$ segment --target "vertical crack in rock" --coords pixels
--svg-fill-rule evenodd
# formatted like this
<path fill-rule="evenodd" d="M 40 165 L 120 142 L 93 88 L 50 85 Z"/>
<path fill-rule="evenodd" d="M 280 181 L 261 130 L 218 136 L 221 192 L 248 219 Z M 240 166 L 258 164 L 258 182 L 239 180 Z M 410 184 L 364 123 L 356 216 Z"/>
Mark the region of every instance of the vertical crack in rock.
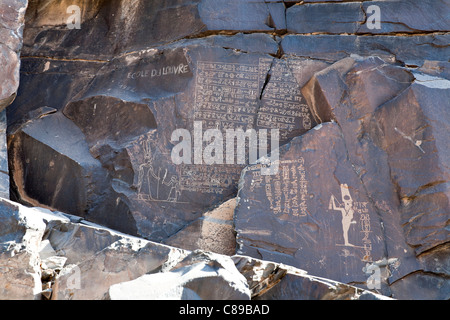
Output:
<path fill-rule="evenodd" d="M 264 93 L 265 90 L 267 86 L 270 81 L 272 69 L 275 59 L 276 58 L 273 58 L 268 71 L 264 79 L 264 82 L 262 86 L 261 87 L 260 95 L 259 96 L 259 100 L 262 100 Z"/>

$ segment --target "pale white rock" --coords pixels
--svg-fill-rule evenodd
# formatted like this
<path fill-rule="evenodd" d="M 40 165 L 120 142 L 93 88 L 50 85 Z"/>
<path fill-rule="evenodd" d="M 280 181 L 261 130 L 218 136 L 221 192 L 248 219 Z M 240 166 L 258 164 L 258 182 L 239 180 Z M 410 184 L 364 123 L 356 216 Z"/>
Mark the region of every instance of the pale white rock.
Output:
<path fill-rule="evenodd" d="M 179 265 L 169 272 L 160 273 L 145 275 L 135 280 L 114 285 L 109 290 L 109 298 L 112 300 L 250 300 L 251 294 L 246 279 L 236 268 L 232 259 L 226 256 L 219 255 L 197 250 L 183 260 Z"/>
<path fill-rule="evenodd" d="M 41 285 L 41 275 L 39 250 L 41 245 L 41 241 L 47 226 L 37 212 L 23 206 L 4 199 L 0 199 L 0 300 L 27 300 L 40 299 Z"/>

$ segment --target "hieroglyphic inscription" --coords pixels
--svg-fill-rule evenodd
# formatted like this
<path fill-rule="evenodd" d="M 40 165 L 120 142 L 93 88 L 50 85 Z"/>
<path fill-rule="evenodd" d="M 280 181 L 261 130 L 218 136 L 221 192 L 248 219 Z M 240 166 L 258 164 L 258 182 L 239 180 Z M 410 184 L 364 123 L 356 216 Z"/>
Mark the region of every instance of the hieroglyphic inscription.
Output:
<path fill-rule="evenodd" d="M 240 127 L 251 128 L 257 114 L 256 125 L 261 128 L 274 129 L 281 129 L 281 139 L 285 139 L 289 132 L 299 127 L 299 126 L 308 131 L 312 126 L 310 113 L 299 87 L 286 62 L 276 60 L 270 72 L 270 82 L 265 89 L 260 108 L 258 110 L 258 99 L 268 71 L 274 60 L 267 58 L 259 58 L 258 65 L 211 62 L 197 62 L 197 70 L 195 100 L 195 120 L 203 120 L 206 128 L 234 129 Z"/>
<path fill-rule="evenodd" d="M 311 129 L 312 123 L 309 109 L 300 91 L 300 87 L 296 81 L 286 61 L 280 60 L 275 60 L 271 69 L 270 77 L 270 81 L 265 90 L 262 99 L 262 105 L 258 113 L 257 122 L 257 126 L 263 128 L 276 128 L 280 129 L 280 135 L 282 140 L 287 138 L 289 132 L 300 128 L 306 130 Z M 272 64 L 272 59 L 261 58 L 259 61 L 260 70 L 263 70 Z M 295 64 L 295 62 L 290 62 L 290 64 Z M 290 67 L 297 67 L 295 65 Z"/>
<path fill-rule="evenodd" d="M 185 191 L 199 192 L 207 194 L 223 194 L 225 190 L 229 190 L 239 178 L 240 173 L 243 168 L 241 165 L 217 165 L 213 166 L 199 165 L 193 165 L 182 164 L 178 166 L 180 178 L 180 190 Z"/>
<path fill-rule="evenodd" d="M 372 262 L 372 243 L 369 237 L 371 232 L 371 223 L 368 206 L 368 202 L 354 202 L 354 211 L 360 214 L 360 222 L 361 232 L 363 235 L 363 240 L 362 238 L 364 253 L 364 258 L 361 260 L 368 262 Z"/>
<path fill-rule="evenodd" d="M 260 74 L 258 65 L 216 62 L 210 62 L 198 61 L 196 75 L 194 121 L 202 121 L 202 129 L 219 129 L 223 131 L 230 129 L 252 129 L 254 125 L 255 115 L 258 109 Z M 198 165 L 182 165 L 179 169 L 181 180 L 181 189 L 194 192 L 221 194 L 237 183 L 244 165 L 216 165 L 212 166 Z"/>
<path fill-rule="evenodd" d="M 306 216 L 308 212 L 308 207 L 307 203 L 308 195 L 308 181 L 306 176 L 305 163 L 304 157 L 294 160 L 287 160 L 279 161 L 279 166 L 278 174 L 274 175 L 261 176 L 260 170 L 252 171 L 252 180 L 250 190 L 252 193 L 264 190 L 269 207 L 275 215 L 287 214 L 297 217 Z"/>
<path fill-rule="evenodd" d="M 311 120 L 309 110 L 300 93 L 300 89 L 288 67 L 286 61 L 276 62 L 269 58 L 261 58 L 254 64 L 197 61 L 196 73 L 194 121 L 202 121 L 203 129 L 235 130 L 240 129 L 246 130 L 255 127 L 263 129 L 280 129 L 280 140 L 285 140 L 289 132 L 296 129 L 302 128 L 307 130 L 311 128 Z M 233 183 L 238 181 L 243 166 L 229 166 L 228 170 L 213 168 L 203 168 L 193 165 L 181 167 L 181 174 L 181 189 L 202 192 L 217 193 L 225 188 L 218 186 L 233 179 Z M 296 216 L 302 216 L 306 215 L 307 184 L 304 171 L 297 168 L 294 176 L 294 171 L 289 171 L 291 175 L 289 182 L 292 186 L 287 191 L 286 186 L 279 188 L 281 181 L 273 181 L 276 196 L 273 200 L 273 209 L 277 212 L 281 206 L 274 206 L 283 202 L 282 210 Z M 269 70 L 271 74 L 270 81 L 265 88 L 262 100 L 260 96 Z M 298 194 L 287 194 L 294 193 L 293 189 L 298 190 Z M 269 180 L 275 177 L 264 177 Z M 191 172 L 198 172 L 192 176 Z M 271 68 L 273 62 L 275 67 Z"/>
<path fill-rule="evenodd" d="M 197 62 L 197 71 L 195 97 L 195 121 L 202 120 L 205 128 L 233 129 L 242 127 L 247 128 L 252 128 L 255 114 L 258 108 L 259 70 L 258 66 L 245 64 L 206 62 Z"/>

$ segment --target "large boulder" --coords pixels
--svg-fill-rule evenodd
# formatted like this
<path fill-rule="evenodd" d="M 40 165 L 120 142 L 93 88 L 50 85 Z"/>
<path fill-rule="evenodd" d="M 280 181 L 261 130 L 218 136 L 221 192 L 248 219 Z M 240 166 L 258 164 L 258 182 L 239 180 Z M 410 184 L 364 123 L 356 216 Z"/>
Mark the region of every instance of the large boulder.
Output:
<path fill-rule="evenodd" d="M 49 299 L 56 300 L 89 300 L 112 299 L 118 300 L 137 299 L 237 299 L 264 298 L 264 293 L 282 283 L 285 276 L 290 275 L 299 281 L 311 281 L 323 284 L 320 290 L 313 293 L 306 289 L 299 291 L 271 291 L 271 296 L 275 298 L 303 299 L 336 298 L 359 298 L 363 291 L 346 285 L 308 275 L 303 271 L 290 267 L 242 256 L 228 256 L 197 250 L 192 252 L 151 242 L 144 239 L 134 237 L 94 224 L 75 216 L 40 208 L 29 208 L 1 198 L 0 205 L 0 222 L 1 226 L 0 239 L 0 299 L 7 300 Z M 342 296 L 340 292 L 342 288 L 358 294 Z M 363 295 L 378 299 L 382 297 L 367 292 Z"/>
<path fill-rule="evenodd" d="M 399 259 L 395 271 L 391 271 L 389 280 L 394 290 L 415 279 L 418 269 L 423 275 L 423 279 L 429 279 L 428 284 L 422 279 L 422 287 L 434 287 L 439 278 L 423 257 L 438 254 L 437 261 L 445 264 L 441 246 L 449 240 L 449 233 L 446 227 L 448 223 L 448 170 L 445 164 L 449 153 L 443 142 L 449 139 L 445 128 L 449 126 L 449 119 L 443 111 L 448 100 L 448 80 L 436 76 L 446 77 L 445 65 L 438 69 L 429 67 L 422 68 L 421 72 L 413 72 L 397 66 L 389 66 L 382 60 L 372 59 L 345 59 L 316 74 L 302 90 L 319 122 L 334 120 L 339 124 L 347 146 L 348 154 L 353 166 L 383 222 L 386 238 L 386 249 L 389 256 Z M 402 290 L 397 294 L 407 298 L 420 293 Z M 447 285 L 442 285 L 439 291 L 442 295 Z"/>
<path fill-rule="evenodd" d="M 109 292 L 109 298 L 112 300 L 250 300 L 250 292 L 246 279 L 236 268 L 232 259 L 228 257 L 195 251 L 177 264 L 173 269 L 168 272 L 156 274 L 145 275 L 133 281 L 118 284 L 110 287 Z"/>
<path fill-rule="evenodd" d="M 2 67 L 0 70 L 0 112 L 14 101 L 19 84 L 20 74 L 19 75 L 20 61 L 20 51 L 22 47 L 22 36 L 25 19 L 25 12 L 28 4 L 28 0 L 4 0 L 0 5 L 0 10 L 1 14 L 0 21 L 0 64 Z"/>
<path fill-rule="evenodd" d="M 296 266 L 321 276 L 347 283 L 352 282 L 367 283 L 367 271 L 376 265 L 383 280 L 379 288 L 385 294 L 400 298 L 410 298 L 423 295 L 418 292 L 417 280 L 426 288 L 435 288 L 436 282 L 442 282 L 435 294 L 436 298 L 446 296 L 448 281 L 438 276 L 449 257 L 444 245 L 448 242 L 448 203 L 446 159 L 448 153 L 442 142 L 448 140 L 446 129 L 450 120 L 442 112 L 448 98 L 448 80 L 422 73 L 412 72 L 406 68 L 372 57 L 364 58 L 355 55 L 339 61 L 316 73 L 302 88 L 302 93 L 311 109 L 315 121 L 320 125 L 280 148 L 279 170 L 275 176 L 263 176 L 259 173 L 265 162 L 245 168 L 241 181 L 235 220 L 239 253 Z M 437 264 L 431 266 L 430 261 L 435 255 Z M 334 213 L 342 213 L 341 219 L 336 220 Z M 422 72 L 430 72 L 429 68 L 423 68 Z"/>
<path fill-rule="evenodd" d="M 231 256 L 235 254 L 236 250 L 236 243 L 234 227 L 234 212 L 236 205 L 236 199 L 232 198 L 219 206 L 208 212 L 198 219 L 194 221 L 178 232 L 163 242 L 168 245 L 193 251 L 197 249 L 208 251 Z"/>
<path fill-rule="evenodd" d="M 384 236 L 379 215 L 369 199 L 365 190 L 352 167 L 340 129 L 336 123 L 326 123 L 295 139 L 280 149 L 278 174 L 266 176 L 261 175 L 262 164 L 247 167 L 242 177 L 241 186 L 238 196 L 239 201 L 235 214 L 235 221 L 239 254 L 252 256 L 259 259 L 279 262 L 301 268 L 316 275 L 347 283 L 354 282 L 365 283 L 368 278 L 364 270 L 366 265 L 377 264 L 386 258 Z"/>
<path fill-rule="evenodd" d="M 8 164 L 6 134 L 6 128 L 7 124 L 5 108 L 11 104 L 14 100 L 19 86 L 20 76 L 19 70 L 20 68 L 20 54 L 22 46 L 22 37 L 25 20 L 25 12 L 28 4 L 28 0 L 6 0 L 0 3 L 0 75 L 0 197 L 9 198 L 9 187 Z"/>

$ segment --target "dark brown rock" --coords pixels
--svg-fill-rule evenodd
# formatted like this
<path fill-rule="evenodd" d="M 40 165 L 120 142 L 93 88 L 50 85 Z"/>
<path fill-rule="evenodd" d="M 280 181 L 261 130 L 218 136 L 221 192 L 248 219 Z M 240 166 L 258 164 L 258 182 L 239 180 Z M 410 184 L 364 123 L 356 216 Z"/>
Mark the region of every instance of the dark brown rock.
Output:
<path fill-rule="evenodd" d="M 394 281 L 417 268 L 417 263 L 411 262 L 414 255 L 411 248 L 406 244 L 401 226 L 403 222 L 399 210 L 400 202 L 396 194 L 396 186 L 390 183 L 391 179 L 386 153 L 376 145 L 368 133 L 373 115 L 378 106 L 382 105 L 407 88 L 413 80 L 412 75 L 405 69 L 386 63 L 379 58 L 371 58 L 357 60 L 350 58 L 345 59 L 316 74 L 302 90 L 319 123 L 323 121 L 336 121 L 341 129 L 350 161 L 355 172 L 361 180 L 370 199 L 383 222 L 387 253 L 388 257 L 398 259 L 400 265 L 390 272 L 390 280 Z"/>
<path fill-rule="evenodd" d="M 148 239 L 192 250 L 201 248 L 233 256 L 237 238 L 239 253 L 297 266 L 326 279 L 318 278 L 276 263 L 258 262 L 249 258 L 233 259 L 247 281 L 253 298 L 332 299 L 360 299 L 371 296 L 348 283 L 398 298 L 427 297 L 444 300 L 448 295 L 448 171 L 447 130 L 449 31 L 446 0 L 365 1 L 189 0 L 31 1 L 27 12 L 21 66 L 21 84 L 14 102 L 8 109 L 8 145 L 12 198 L 20 203 L 69 212 L 71 217 L 45 224 L 46 257 L 40 252 L 43 278 L 42 294 L 46 299 L 103 298 L 111 285 L 135 279 L 148 272 L 169 272 L 188 252 L 150 243 Z M 0 108 L 13 102 L 18 83 L 17 68 L 26 2 L 6 0 L 0 6 L 0 60 L 6 67 L 0 73 Z M 245 146 L 243 161 L 235 154 L 228 163 L 210 163 L 226 161 L 226 130 L 254 129 L 262 135 L 268 129 L 268 139 L 277 135 L 269 130 L 279 128 L 280 140 L 269 142 L 281 152 L 279 162 L 259 151 L 257 165 Z M 8 197 L 8 167 L 5 151 L 0 153 L 0 196 Z M 381 29 L 368 29 L 370 4 L 381 8 Z M 83 282 L 93 282 L 85 291 L 72 291 L 73 274 L 81 271 Z M 80 6 L 80 28 L 69 28 L 70 5 Z M 187 142 L 186 131 L 191 137 L 191 144 L 179 153 L 181 143 L 171 135 L 184 129 L 182 143 Z M 135 240 L 97 226 L 83 227 L 94 222 L 141 238 Z M 196 143 L 194 132 L 202 134 L 211 128 L 215 138 Z M 209 286 L 202 296 L 211 296 L 214 282 L 203 282 L 195 276 L 193 282 Z M 276 174 L 262 175 L 269 161 L 280 169 Z M 191 278 L 193 261 L 187 261 L 181 274 Z M 224 269 L 207 263 L 202 265 L 213 273 Z M 173 155 L 189 158 L 188 163 L 178 164 Z M 232 204 L 239 190 L 237 209 Z"/>
<path fill-rule="evenodd" d="M 345 283 L 352 282 L 365 283 L 368 277 L 362 269 L 367 266 L 386 257 L 383 232 L 378 214 L 369 199 L 349 160 L 342 134 L 337 124 L 327 123 L 310 131 L 281 148 L 278 174 L 271 176 L 261 176 L 258 165 L 248 167 L 243 175 L 238 196 L 239 200 L 235 215 L 235 223 L 239 248 L 238 253 L 266 260 L 275 261 L 301 268 L 316 275 L 333 279 Z"/>
<path fill-rule="evenodd" d="M 392 36 L 376 36 L 376 37 L 352 35 L 286 35 L 282 40 L 281 45 L 284 53 L 299 57 L 319 59 L 327 61 L 334 62 L 350 56 L 354 54 L 365 56 L 375 55 L 380 57 L 387 61 L 393 62 L 397 61 L 408 65 L 417 66 L 421 66 L 425 60 L 446 61 L 450 53 L 449 38 L 448 33 L 419 36 L 417 35 L 405 36 L 400 35 Z"/>
<path fill-rule="evenodd" d="M 450 24 L 446 14 L 448 7 L 448 2 L 445 0 L 426 0 L 422 1 L 416 0 L 399 0 L 395 1 L 364 1 L 362 4 L 362 9 L 365 13 L 367 19 L 374 12 L 368 12 L 369 7 L 375 5 L 379 7 L 380 15 L 380 29 L 368 28 L 367 23 L 362 23 L 360 28 L 358 29 L 358 33 L 372 33 L 376 34 L 397 33 L 443 32 L 450 32 Z"/>
<path fill-rule="evenodd" d="M 379 141 L 380 145 L 387 152 L 391 174 L 391 178 L 396 184 L 398 195 L 402 201 L 402 218 L 408 242 L 415 250 L 419 254 L 449 240 L 449 233 L 447 229 L 449 204 L 448 191 L 449 172 L 447 165 L 450 161 L 448 148 L 450 119 L 446 111 L 449 99 L 449 81 L 434 77 L 421 74 L 414 74 L 416 79 L 410 87 L 378 110 L 375 116 L 377 120 L 377 127 L 382 132 L 382 137 Z"/>
<path fill-rule="evenodd" d="M 443 0 L 428 0 L 424 1 L 418 0 L 370 1 L 336 3 L 313 3 L 294 6 L 286 10 L 286 21 L 288 31 L 295 33 L 307 33 L 320 32 L 332 34 L 346 33 L 349 34 L 363 34 L 370 33 L 374 34 L 405 33 L 434 32 L 445 32 L 450 30 L 450 25 L 445 14 L 448 9 L 448 3 Z M 374 12 L 368 9 L 372 6 L 376 6 L 379 13 L 379 27 L 375 28 L 371 26 L 372 20 L 370 19 Z"/>
<path fill-rule="evenodd" d="M 197 249 L 227 255 L 234 255 L 236 250 L 236 242 L 234 228 L 234 212 L 236 205 L 236 199 L 232 198 L 211 211 L 205 213 L 198 219 L 194 221 L 178 232 L 164 241 L 164 243 L 171 246 L 193 251 Z"/>
<path fill-rule="evenodd" d="M 90 217 L 93 221 L 97 221 L 108 215 L 111 210 L 120 215 L 110 223 L 111 227 L 127 226 L 131 234 L 135 234 L 134 224 L 130 224 L 128 213 L 123 205 L 108 182 L 110 178 L 100 162 L 92 157 L 84 136 L 78 127 L 60 113 L 54 113 L 38 119 L 34 119 L 18 129 L 10 138 L 10 158 L 18 160 L 11 164 L 12 177 L 14 182 L 12 186 L 13 197 L 19 199 L 28 205 L 54 208 L 84 217 Z M 109 197 L 110 201 L 102 201 Z M 69 179 L 70 183 L 64 183 Z M 118 217 L 123 216 L 123 220 Z"/>
<path fill-rule="evenodd" d="M 193 121 L 201 121 L 203 131 L 219 127 L 225 137 L 225 129 L 280 129 L 281 143 L 286 143 L 293 137 L 312 128 L 315 124 L 299 88 L 316 71 L 326 67 L 326 63 L 301 59 L 278 60 L 267 54 L 253 53 L 258 51 L 275 54 L 276 43 L 270 35 L 257 36 L 240 34 L 227 38 L 220 36 L 181 42 L 157 49 L 144 50 L 119 57 L 108 63 L 79 62 L 78 66 L 87 68 L 86 73 L 95 72 L 69 84 L 68 94 L 54 99 L 45 94 L 26 102 L 27 107 L 11 108 L 11 131 L 25 120 L 20 116 L 23 110 L 37 108 L 35 101 L 53 106 L 74 123 L 83 133 L 90 156 L 102 165 L 91 174 L 92 179 L 80 192 L 89 199 L 82 212 L 66 207 L 54 207 L 59 210 L 79 215 L 125 232 L 160 241 L 170 237 L 200 217 L 212 207 L 234 196 L 241 171 L 248 162 L 210 166 L 203 164 L 191 164 L 176 165 L 172 162 L 171 153 L 175 143 L 170 140 L 175 129 L 185 128 L 193 134 Z M 73 68 L 78 63 L 73 61 L 64 65 L 47 61 L 50 70 L 54 64 L 61 72 L 54 78 L 63 81 L 74 79 Z M 42 192 L 40 204 L 59 203 L 51 193 Z M 99 195 L 96 190 L 102 190 L 101 202 L 107 206 L 110 218 L 103 215 L 104 206 L 99 204 Z M 36 85 L 40 77 L 37 73 L 28 79 Z M 113 218 L 117 209 L 124 220 Z M 119 205 L 106 204 L 106 199 L 111 199 Z M 35 59 L 37 71 L 43 65 Z M 18 201 L 21 196 L 20 190 L 17 194 Z M 48 75 L 44 71 L 43 80 Z"/>
<path fill-rule="evenodd" d="M 405 276 L 423 268 L 420 257 L 422 253 L 448 241 L 448 232 L 445 228 L 448 202 L 446 195 L 446 172 L 439 159 L 445 159 L 447 152 L 440 148 L 442 139 L 447 139 L 441 128 L 448 126 L 448 121 L 438 106 L 445 105 L 447 80 L 421 74 L 413 74 L 401 68 L 389 65 L 380 60 L 371 58 L 357 61 L 348 58 L 316 74 L 302 90 L 319 122 L 334 120 L 340 125 L 346 144 L 350 160 L 383 222 L 388 257 L 398 259 L 396 267 L 392 268 L 389 281 L 399 287 L 397 280 L 405 281 Z M 437 144 L 432 156 L 425 156 L 425 141 Z M 435 130 L 424 132 L 419 128 L 434 128 L 429 119 L 433 116 L 439 117 L 439 124 Z M 394 296 L 403 298 L 413 296 L 414 292 L 405 290 L 400 292 L 393 292 Z M 403 131 L 417 130 L 418 134 L 431 136 L 412 137 Z M 400 128 L 400 124 L 410 126 L 415 129 Z M 436 110 L 430 111 L 431 106 L 436 106 Z M 407 122 L 401 115 L 407 115 Z M 401 151 L 409 147 L 408 151 Z M 434 92 L 432 97 L 429 92 Z"/>
<path fill-rule="evenodd" d="M 364 13 L 361 8 L 361 4 L 357 2 L 340 3 L 307 4 L 295 6 L 287 9 L 286 13 L 287 29 L 293 33 L 311 33 L 316 32 L 339 33 L 356 33 L 364 19 Z"/>
<path fill-rule="evenodd" d="M 109 1 L 97 0 L 86 3 L 82 1 L 63 1 L 44 6 L 40 1 L 32 0 L 27 18 L 28 26 L 25 36 L 25 46 L 28 54 L 42 56 L 43 52 L 52 52 L 51 57 L 65 57 L 82 58 L 94 57 L 95 60 L 112 58 L 118 54 L 134 51 L 179 40 L 184 38 L 222 31 L 233 33 L 245 31 L 274 31 L 286 29 L 284 4 L 277 2 L 269 2 L 261 0 L 249 2 L 244 0 L 234 0 L 226 3 L 215 0 L 191 0 L 187 1 L 179 0 L 136 1 L 132 3 L 128 1 L 119 0 Z M 65 11 L 71 5 L 77 5 L 82 7 L 80 29 L 67 29 L 67 21 L 71 15 Z"/>

